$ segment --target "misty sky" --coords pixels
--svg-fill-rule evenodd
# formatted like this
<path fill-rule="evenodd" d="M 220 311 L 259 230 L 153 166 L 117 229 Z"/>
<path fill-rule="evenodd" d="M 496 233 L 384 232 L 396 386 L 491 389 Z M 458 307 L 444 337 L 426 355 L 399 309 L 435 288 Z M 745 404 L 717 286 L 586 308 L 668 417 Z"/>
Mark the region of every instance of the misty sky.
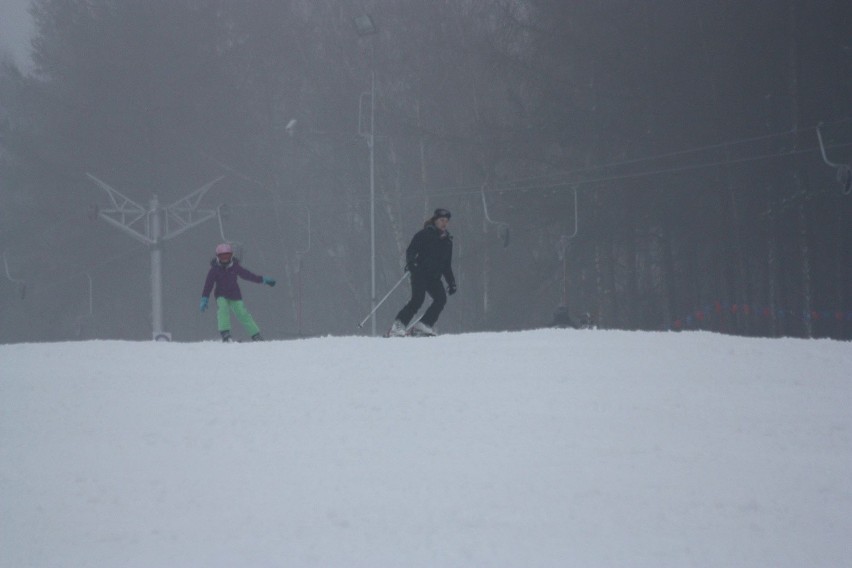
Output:
<path fill-rule="evenodd" d="M 29 63 L 29 42 L 32 29 L 31 20 L 27 10 L 29 0 L 0 0 L 0 49 L 9 50 L 13 55 L 17 63 L 26 67 Z"/>

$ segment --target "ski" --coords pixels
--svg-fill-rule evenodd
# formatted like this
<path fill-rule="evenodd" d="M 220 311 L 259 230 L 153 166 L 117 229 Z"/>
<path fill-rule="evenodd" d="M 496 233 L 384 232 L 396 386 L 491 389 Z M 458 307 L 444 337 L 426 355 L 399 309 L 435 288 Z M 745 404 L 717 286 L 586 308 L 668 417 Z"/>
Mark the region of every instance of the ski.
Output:
<path fill-rule="evenodd" d="M 393 323 L 388 329 L 382 337 L 388 338 L 395 337 L 435 337 L 438 335 L 435 333 L 425 333 L 415 328 L 416 324 L 421 320 L 419 318 L 407 326 L 403 335 L 390 335 L 393 328 Z"/>

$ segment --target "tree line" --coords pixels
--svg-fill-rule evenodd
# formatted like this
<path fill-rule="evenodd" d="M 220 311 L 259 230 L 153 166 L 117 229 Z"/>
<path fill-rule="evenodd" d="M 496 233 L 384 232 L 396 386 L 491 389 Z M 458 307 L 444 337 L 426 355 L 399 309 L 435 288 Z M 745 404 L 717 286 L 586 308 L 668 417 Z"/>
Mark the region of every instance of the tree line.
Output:
<path fill-rule="evenodd" d="M 24 73 L 7 60 L 0 71 L 0 243 L 4 256 L 0 341 L 101 337 L 137 339 L 150 337 L 150 281 L 147 249 L 97 219 L 106 197 L 86 174 L 95 175 L 139 204 L 170 203 L 222 175 L 204 199 L 216 218 L 165 245 L 166 323 L 177 339 L 209 337 L 212 324 L 196 313 L 196 297 L 215 242 L 234 241 L 247 267 L 280 277 L 276 293 L 251 298 L 270 337 L 352 333 L 370 307 L 371 213 L 374 217 L 378 295 L 400 278 L 406 242 L 434 207 L 451 209 L 459 290 L 441 321 L 444 332 L 535 328 L 556 323 L 554 313 L 589 319 L 602 329 L 703 329 L 747 335 L 849 338 L 852 334 L 850 194 L 849 187 L 852 69 L 841 1 L 753 3 L 612 0 L 595 4 L 532 0 L 465 0 L 452 2 L 307 0 L 227 2 L 220 0 L 32 0 L 34 70 Z M 354 21 L 368 14 L 376 31 L 360 35 Z M 398 308 L 391 299 L 377 314 L 384 324 Z M 374 166 L 374 200 L 369 194 L 371 138 Z"/>

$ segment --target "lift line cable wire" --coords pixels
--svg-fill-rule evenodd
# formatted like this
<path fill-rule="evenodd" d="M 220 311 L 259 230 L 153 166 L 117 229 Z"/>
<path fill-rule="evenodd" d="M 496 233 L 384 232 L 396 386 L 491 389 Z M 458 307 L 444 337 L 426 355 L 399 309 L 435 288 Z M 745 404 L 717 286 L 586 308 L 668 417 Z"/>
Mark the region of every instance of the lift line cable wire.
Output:
<path fill-rule="evenodd" d="M 537 180 L 543 180 L 556 177 L 574 175 L 602 170 L 618 168 L 618 167 L 656 161 L 668 158 L 729 147 L 812 131 L 816 132 L 817 126 L 804 129 L 793 129 L 781 132 L 729 141 L 705 146 L 682 150 L 651 156 L 637 158 L 571 170 L 565 170 L 549 174 L 516 179 L 503 182 L 505 184 L 525 183 Z M 472 185 L 461 185 L 425 190 L 431 195 L 457 190 L 466 190 L 458 194 L 480 192 Z M 795 154 L 795 150 L 762 156 L 757 159 Z M 852 121 L 852 117 L 829 123 L 822 123 L 822 125 L 837 125 Z M 703 167 L 728 163 L 737 163 L 737 159 L 732 162 L 722 162 L 707 164 Z M 830 146 L 829 149 L 849 146 L 848 145 Z M 489 191 L 505 191 L 505 188 L 500 190 L 492 189 Z"/>

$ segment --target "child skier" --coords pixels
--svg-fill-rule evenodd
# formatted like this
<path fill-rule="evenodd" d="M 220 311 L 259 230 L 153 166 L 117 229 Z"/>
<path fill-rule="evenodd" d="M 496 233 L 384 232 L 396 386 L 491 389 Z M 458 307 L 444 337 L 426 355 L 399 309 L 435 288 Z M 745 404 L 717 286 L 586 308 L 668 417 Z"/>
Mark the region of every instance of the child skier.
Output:
<path fill-rule="evenodd" d="M 230 244 L 224 243 L 216 247 L 216 258 L 212 259 L 202 292 L 200 304 L 200 311 L 204 312 L 208 306 L 209 294 L 214 290 L 217 306 L 218 329 L 224 342 L 232 342 L 230 311 L 233 311 L 237 318 L 253 341 L 262 341 L 259 328 L 246 308 L 242 299 L 241 292 L 238 282 L 238 277 L 253 282 L 274 286 L 276 282 L 272 278 L 256 275 L 240 265 L 237 258 L 233 256 L 233 249 Z"/>
<path fill-rule="evenodd" d="M 388 333 L 392 337 L 405 335 L 408 324 L 424 302 L 427 292 L 433 300 L 421 319 L 411 328 L 411 335 L 432 336 L 436 335 L 433 328 L 447 301 L 447 294 L 452 295 L 457 291 L 455 278 L 451 267 L 452 255 L 452 237 L 447 230 L 451 214 L 447 209 L 440 208 L 435 210 L 433 216 L 425 221 L 423 229 L 416 233 L 406 251 L 406 263 L 405 270 L 411 274 L 411 299 L 398 313 Z M 447 284 L 446 293 L 441 280 L 442 275 Z"/>

